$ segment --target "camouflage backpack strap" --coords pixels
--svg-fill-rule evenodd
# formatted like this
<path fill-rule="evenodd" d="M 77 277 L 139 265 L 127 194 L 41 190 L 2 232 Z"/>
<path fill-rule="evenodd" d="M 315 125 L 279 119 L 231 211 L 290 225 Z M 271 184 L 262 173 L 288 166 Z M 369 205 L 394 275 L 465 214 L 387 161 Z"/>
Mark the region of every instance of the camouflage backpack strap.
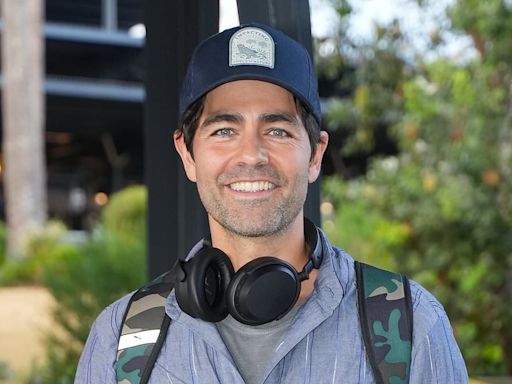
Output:
<path fill-rule="evenodd" d="M 404 384 L 409 383 L 411 356 L 413 320 L 409 283 L 406 277 L 402 275 L 382 270 L 359 262 L 355 262 L 358 293 L 358 304 L 361 327 L 367 353 L 377 384 Z"/>
<path fill-rule="evenodd" d="M 165 302 L 174 285 L 173 269 L 152 281 L 134 293 L 129 302 L 122 322 L 115 366 L 118 384 L 144 384 L 148 382 L 153 367 L 166 336 L 167 331 L 171 321 L 165 312 Z"/>

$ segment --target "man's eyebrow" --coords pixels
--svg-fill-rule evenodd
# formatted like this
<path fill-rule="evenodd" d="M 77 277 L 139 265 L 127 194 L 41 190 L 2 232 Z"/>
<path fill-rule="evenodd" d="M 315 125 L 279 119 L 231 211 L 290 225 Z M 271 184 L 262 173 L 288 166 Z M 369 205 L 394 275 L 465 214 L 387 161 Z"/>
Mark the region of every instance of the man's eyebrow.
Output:
<path fill-rule="evenodd" d="M 235 113 L 230 113 L 220 112 L 222 113 L 217 113 L 207 116 L 201 125 L 201 127 L 206 127 L 213 124 L 221 122 L 239 123 L 243 120 L 243 116 L 241 114 Z"/>
<path fill-rule="evenodd" d="M 264 122 L 267 123 L 282 122 L 290 124 L 290 125 L 299 126 L 301 125 L 301 120 L 295 115 L 283 112 L 278 112 L 274 113 L 265 113 L 259 116 L 259 120 Z"/>

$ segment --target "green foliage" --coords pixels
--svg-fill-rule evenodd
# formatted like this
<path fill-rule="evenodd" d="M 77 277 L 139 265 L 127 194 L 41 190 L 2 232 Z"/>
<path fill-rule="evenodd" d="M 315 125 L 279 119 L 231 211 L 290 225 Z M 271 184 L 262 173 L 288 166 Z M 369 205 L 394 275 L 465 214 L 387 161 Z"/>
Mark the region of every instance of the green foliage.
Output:
<path fill-rule="evenodd" d="M 6 236 L 7 236 L 5 224 L 2 222 L 0 222 L 0 269 L 1 267 L 5 261 L 6 257 Z"/>
<path fill-rule="evenodd" d="M 112 196 L 108 204 L 104 209 L 102 213 L 102 221 L 106 229 L 110 232 L 124 237 L 131 238 L 136 237 L 144 240 L 146 236 L 146 208 L 147 192 L 145 187 L 141 185 L 127 187 Z"/>
<path fill-rule="evenodd" d="M 418 121 L 417 132 L 409 151 L 402 152 L 399 163 L 404 167 L 414 165 L 423 179 L 424 197 L 417 201 L 416 214 L 432 213 L 426 223 L 414 218 L 415 211 L 410 212 L 414 234 L 412 246 L 426 256 L 423 265 L 436 274 L 435 284 L 430 287 L 447 307 L 454 320 L 460 344 L 471 372 L 482 374 L 504 373 L 503 358 L 512 360 L 511 329 L 504 321 L 512 317 L 512 309 L 507 303 L 506 285 L 511 265 L 510 248 L 512 250 L 510 202 L 511 180 L 505 177 L 511 165 L 509 161 L 503 161 L 503 155 L 512 144 L 512 140 L 505 114 L 496 114 L 503 99 L 490 88 L 484 72 L 472 67 L 457 68 L 437 63 L 432 66 L 432 76 L 427 72 L 435 91 L 431 93 L 421 92 L 410 97 L 423 98 L 437 107 L 433 116 L 426 116 L 421 109 L 409 106 L 404 117 L 406 121 Z M 419 143 L 423 144 L 420 152 L 413 150 Z M 427 175 L 436 182 L 428 184 Z M 403 254 L 405 266 L 408 258 Z M 459 331 L 458 322 L 464 326 Z"/>
<path fill-rule="evenodd" d="M 343 98 L 331 102 L 327 115 L 328 128 L 335 131 L 333 143 L 342 145 L 334 150 L 335 157 L 371 148 L 378 129 L 385 129 L 392 133 L 399 153 L 370 159 L 367 174 L 346 182 L 335 177 L 323 181 L 324 199 L 334 205 L 335 211 L 324 217 L 324 226 L 334 240 L 357 258 L 407 273 L 432 291 L 445 304 L 471 375 L 512 375 L 512 308 L 510 301 L 512 290 L 512 8 L 506 0 L 456 0 L 449 11 L 453 29 L 471 38 L 480 56 L 461 62 L 418 55 L 411 67 L 400 62 L 400 31 L 396 23 L 379 28 L 375 42 L 361 47 L 364 59 L 355 72 L 352 91 Z M 349 135 L 343 140 L 336 139 L 339 134 Z"/>
<path fill-rule="evenodd" d="M 344 70 L 340 82 L 350 87 L 338 98 L 329 103 L 326 119 L 335 149 L 331 151 L 337 174 L 343 175 L 344 161 L 349 154 L 372 153 L 381 129 L 392 133 L 398 149 L 396 154 L 370 159 L 367 174 L 346 182 L 335 177 L 323 181 L 324 199 L 334 204 L 335 210 L 323 219 L 325 227 L 335 241 L 360 259 L 407 273 L 431 290 L 446 307 L 471 374 L 476 375 L 512 374 L 512 250 L 512 38 L 512 5 L 506 0 L 455 0 L 448 11 L 452 31 L 471 37 L 478 55 L 463 62 L 446 59 L 433 60 L 427 52 L 417 52 L 413 62 L 401 59 L 406 42 L 396 21 L 387 26 L 378 26 L 375 41 L 354 45 L 352 51 L 345 49 L 342 41 L 331 63 L 358 64 L 352 72 Z M 450 24 L 439 25 L 432 42 L 434 49 L 443 41 L 443 32 Z M 332 75 L 337 71 L 322 62 L 319 71 L 327 67 Z M 417 2 L 426 6 L 428 2 Z"/>
<path fill-rule="evenodd" d="M 345 2 L 333 1 L 335 7 L 340 8 L 340 28 L 334 50 L 317 56 L 317 68 L 320 78 L 328 80 L 334 94 L 327 105 L 325 118 L 326 124 L 331 136 L 331 142 L 335 142 L 337 154 L 345 158 L 355 156 L 366 156 L 380 150 L 376 147 L 379 139 L 388 135 L 388 127 L 397 122 L 402 109 L 403 97 L 400 86 L 402 81 L 410 76 L 411 72 L 406 60 L 401 54 L 404 41 L 399 24 L 395 22 L 389 26 L 379 26 L 375 41 L 356 42 L 349 39 L 346 32 L 349 23 L 343 22 L 348 18 L 351 8 L 343 6 Z M 334 162 L 335 170 L 339 175 L 345 173 L 339 162 Z M 321 51 L 323 45 L 320 41 L 317 45 Z"/>
<path fill-rule="evenodd" d="M 48 338 L 48 359 L 46 365 L 35 372 L 34 377 L 38 377 L 38 383 L 72 382 L 78 358 L 94 320 L 103 308 L 120 297 L 143 284 L 145 277 L 144 243 L 137 239 L 130 241 L 125 237 L 117 236 L 102 230 L 95 233 L 87 243 L 80 247 L 75 256 L 46 265 L 45 283 L 55 298 L 58 305 L 54 313 L 54 317 L 60 328 Z"/>
<path fill-rule="evenodd" d="M 367 175 L 359 180 L 347 182 L 329 180 L 324 184 L 327 197 L 336 196 L 335 232 L 347 232 L 345 239 L 339 239 L 357 257 L 371 254 L 377 264 L 390 264 L 389 260 L 394 259 L 398 269 L 412 276 L 432 291 L 446 307 L 471 374 L 503 374 L 505 370 L 504 359 L 512 359 L 512 351 L 507 343 L 512 337 L 510 322 L 512 318 L 508 287 L 512 262 L 512 219 L 510 208 L 512 180 L 504 177 L 512 164 L 503 161 L 503 153 L 512 147 L 512 136 L 508 127 L 504 128 L 504 116 L 497 118 L 487 106 L 499 101 L 482 73 L 470 67 L 458 68 L 446 63 L 439 62 L 427 67 L 425 74 L 403 84 L 405 104 L 402 121 L 394 127 L 401 151 L 398 156 L 374 160 Z M 390 230 L 382 237 L 379 226 L 405 228 L 392 242 L 394 230 Z"/>
<path fill-rule="evenodd" d="M 450 11 L 451 19 L 455 28 L 468 34 L 473 40 L 477 49 L 484 58 L 494 64 L 498 64 L 510 67 L 512 60 L 512 39 L 509 38 L 512 34 L 512 7 L 509 1 L 505 0 L 489 0 L 485 1 L 471 0 L 459 0 L 455 2 Z"/>
<path fill-rule="evenodd" d="M 0 383 L 6 383 L 8 379 L 9 380 L 12 375 L 8 366 L 5 362 L 1 361 L 0 362 Z"/>
<path fill-rule="evenodd" d="M 345 0 L 332 0 L 332 3 L 338 14 L 343 17 L 348 15 L 351 13 L 352 9 L 351 5 L 350 5 L 349 1 Z"/>
<path fill-rule="evenodd" d="M 78 359 L 93 322 L 102 309 L 112 302 L 131 291 L 143 285 L 146 277 L 145 241 L 142 235 L 145 231 L 145 193 L 141 192 L 141 188 L 129 188 L 112 197 L 110 204 L 114 207 L 107 207 L 102 222 L 86 242 L 65 248 L 66 252 L 61 251 L 62 244 L 58 242 L 39 242 L 33 249 L 35 253 L 32 257 L 40 257 L 45 259 L 43 271 L 43 280 L 58 304 L 54 312 L 54 318 L 58 327 L 48 336 L 46 362 L 41 366 L 35 367 L 28 384 L 72 383 Z M 59 257 L 50 257 L 38 256 L 57 253 Z"/>
<path fill-rule="evenodd" d="M 66 238 L 67 230 L 62 223 L 55 221 L 50 222 L 41 230 L 32 234 L 28 239 L 26 248 L 27 256 L 8 260 L 0 267 L 0 286 L 18 285 L 27 284 L 42 285 L 44 282 L 44 271 L 45 265 L 51 262 L 57 262 L 77 252 L 76 245 L 71 244 Z"/>
<path fill-rule="evenodd" d="M 403 60 L 393 53 L 392 49 L 387 47 L 373 52 L 372 58 L 362 61 L 357 67 L 354 74 L 356 83 L 351 98 L 345 98 L 341 101 L 334 99 L 328 104 L 326 116 L 327 124 L 333 135 L 343 135 L 346 142 L 342 150 L 345 155 L 352 155 L 362 153 L 370 153 L 374 150 L 377 136 L 385 133 L 386 124 L 391 124 L 395 122 L 402 104 L 402 96 L 399 87 L 399 80 L 404 76 L 405 68 Z"/>
<path fill-rule="evenodd" d="M 380 197 L 376 196 L 377 190 L 370 186 L 355 182 L 348 183 L 334 177 L 324 179 L 322 189 L 324 202 L 330 202 L 335 207 L 333 214 L 324 215 L 323 225 L 330 239 L 333 243 L 342 245 L 350 253 L 357 255 L 358 260 L 383 268 L 393 270 L 398 269 L 394 257 L 397 247 L 402 246 L 409 234 L 409 227 L 402 223 L 388 220 L 381 214 L 371 211 L 371 202 Z"/>

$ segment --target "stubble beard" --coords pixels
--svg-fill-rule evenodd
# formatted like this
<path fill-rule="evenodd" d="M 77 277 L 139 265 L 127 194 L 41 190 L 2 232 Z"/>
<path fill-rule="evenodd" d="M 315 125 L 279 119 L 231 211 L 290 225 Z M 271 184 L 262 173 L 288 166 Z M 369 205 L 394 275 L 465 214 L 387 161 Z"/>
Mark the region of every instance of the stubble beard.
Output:
<path fill-rule="evenodd" d="M 228 232 L 235 236 L 244 237 L 270 237 L 285 231 L 296 218 L 303 208 L 307 193 L 307 187 L 308 183 L 307 176 L 303 175 L 295 180 L 295 181 L 288 189 L 291 193 L 285 196 L 277 195 L 267 199 L 227 201 L 217 193 L 203 189 L 198 182 L 198 190 L 203 204 L 210 217 L 218 223 Z M 287 186 L 287 182 L 283 182 L 282 186 Z"/>

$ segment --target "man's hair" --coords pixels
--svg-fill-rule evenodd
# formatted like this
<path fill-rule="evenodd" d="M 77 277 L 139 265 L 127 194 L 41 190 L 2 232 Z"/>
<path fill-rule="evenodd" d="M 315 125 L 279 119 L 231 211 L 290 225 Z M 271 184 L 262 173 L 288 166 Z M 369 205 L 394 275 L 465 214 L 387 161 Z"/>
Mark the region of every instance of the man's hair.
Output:
<path fill-rule="evenodd" d="M 203 111 L 206 98 L 206 95 L 203 95 L 184 112 L 182 120 L 176 131 L 179 138 L 183 135 L 187 150 L 194 157 L 193 148 L 193 139 L 199 124 L 199 119 Z M 294 96 L 296 107 L 309 138 L 311 149 L 311 158 L 313 157 L 316 151 L 316 146 L 320 141 L 320 127 L 314 115 L 301 100 Z"/>

